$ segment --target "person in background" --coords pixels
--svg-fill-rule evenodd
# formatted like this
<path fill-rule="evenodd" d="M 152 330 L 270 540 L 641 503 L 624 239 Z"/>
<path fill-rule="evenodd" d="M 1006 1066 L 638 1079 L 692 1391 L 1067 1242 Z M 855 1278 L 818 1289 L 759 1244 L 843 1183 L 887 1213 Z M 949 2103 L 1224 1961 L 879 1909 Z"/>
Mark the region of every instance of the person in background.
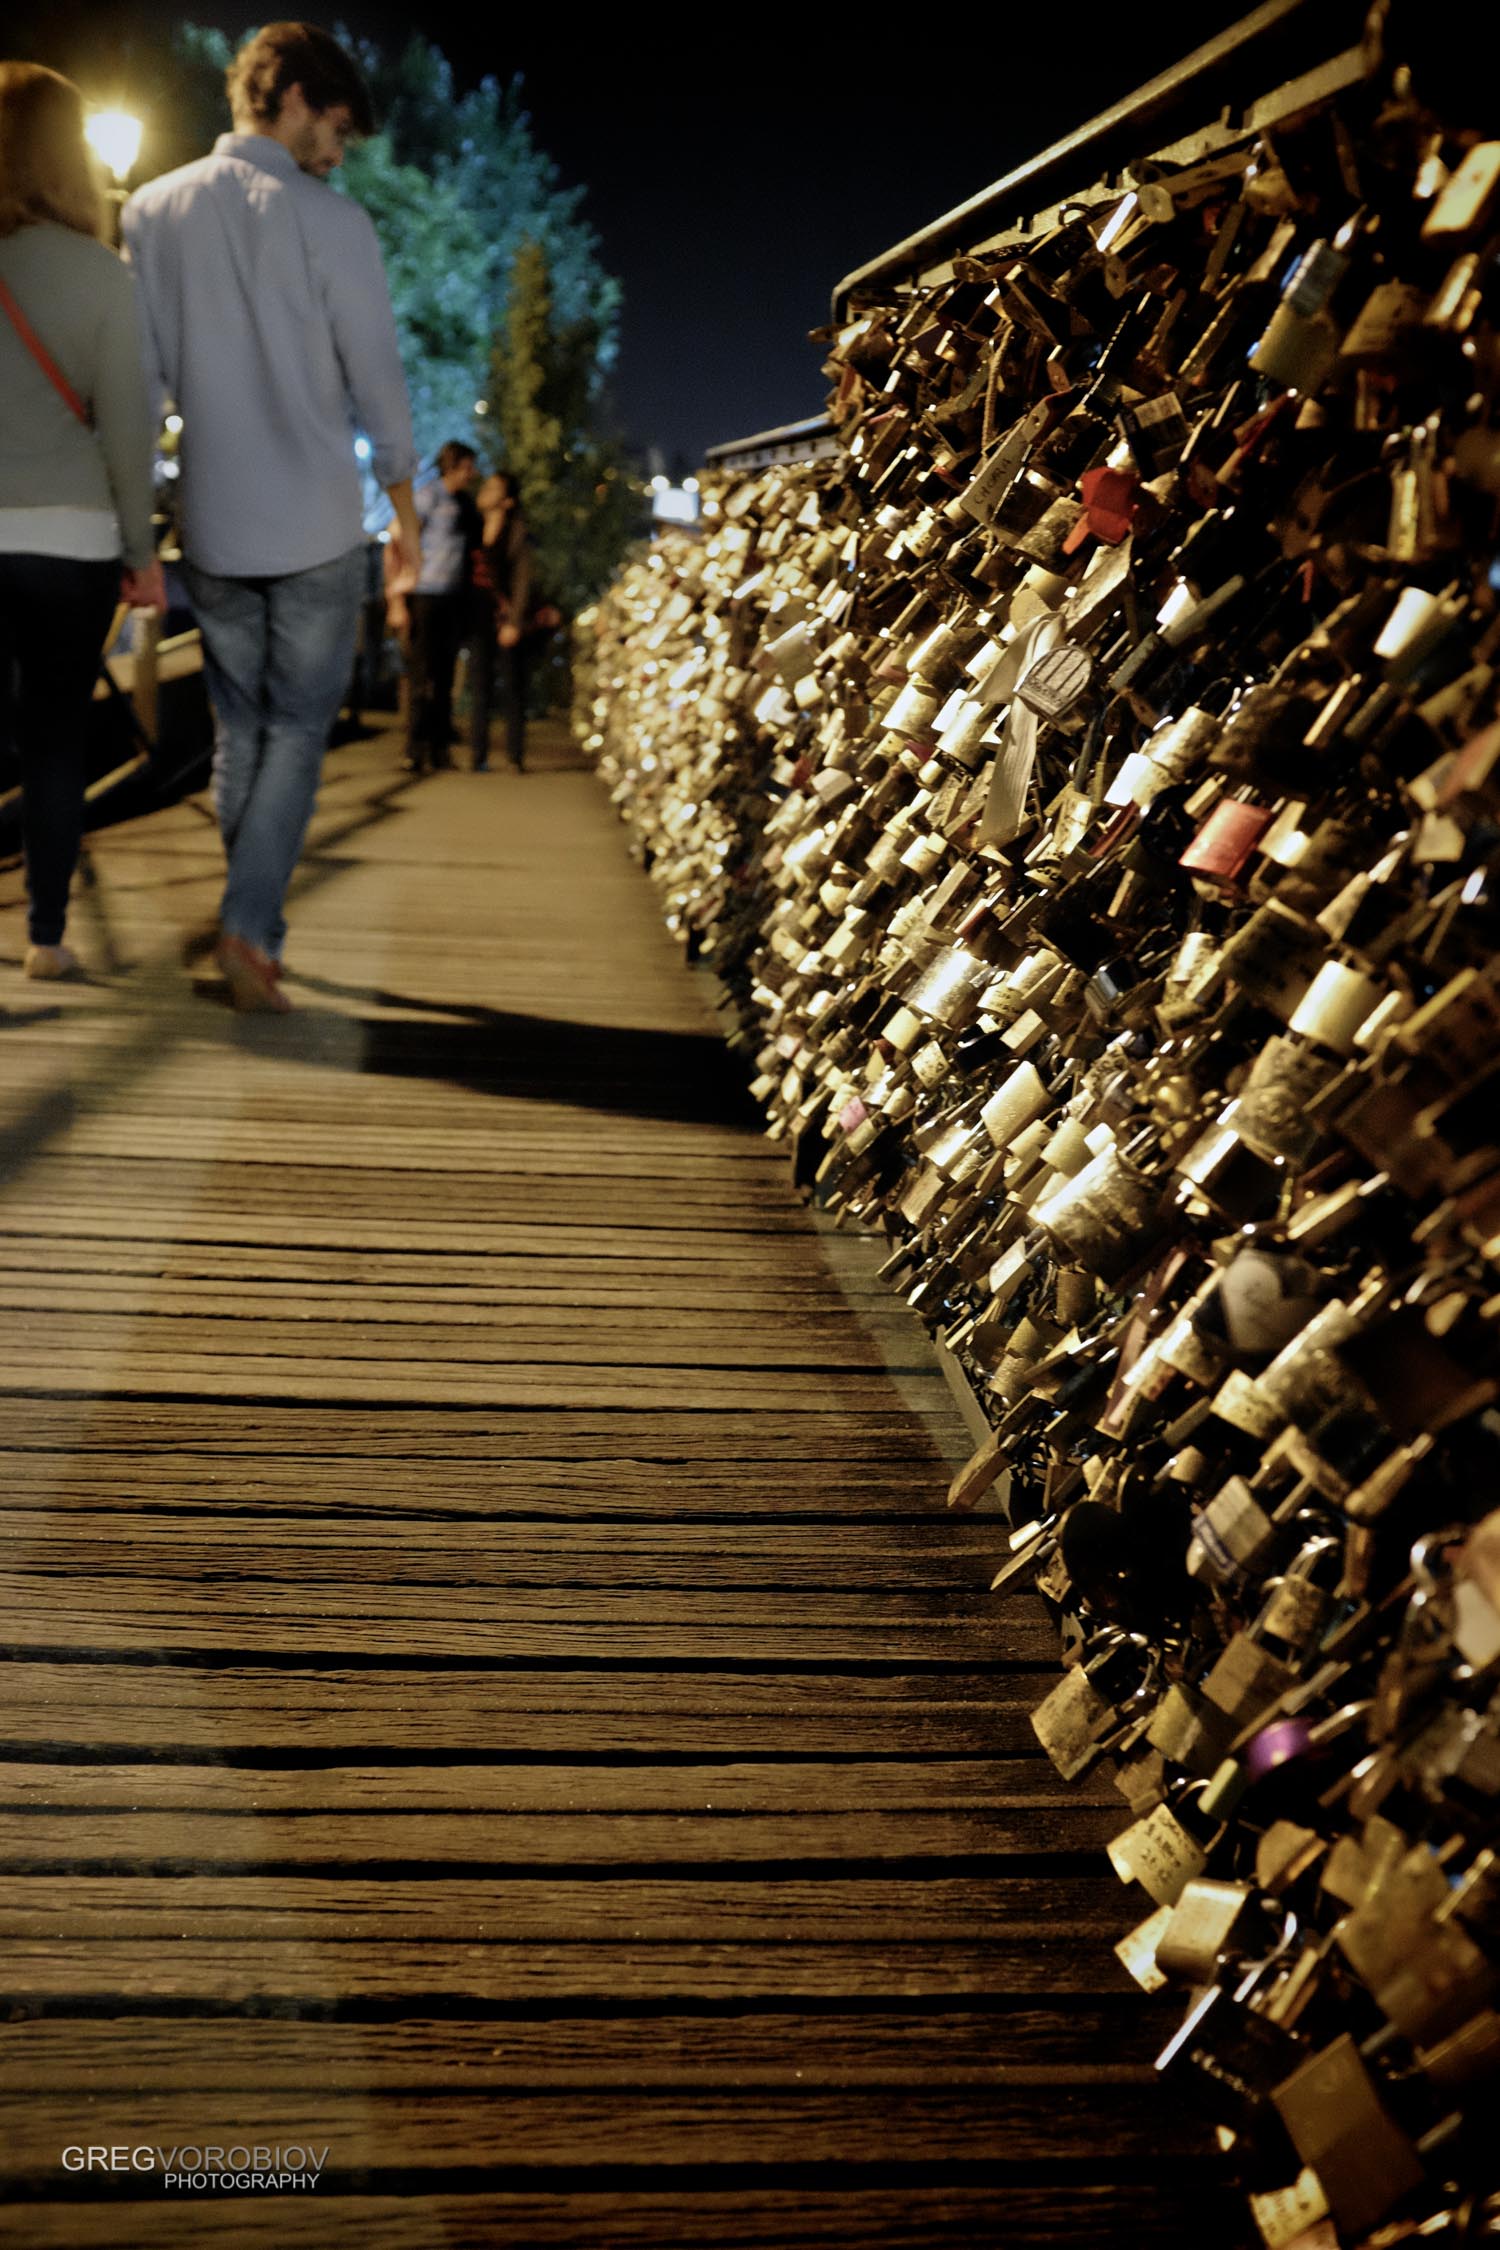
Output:
<path fill-rule="evenodd" d="M 79 966 L 64 940 L 68 897 L 83 827 L 86 728 L 105 635 L 119 597 L 134 607 L 164 609 L 165 590 L 152 539 L 152 429 L 140 359 L 134 285 L 130 274 L 100 238 L 103 208 L 85 139 L 83 99 L 72 82 L 38 65 L 0 62 L 0 705 L 7 705 L 21 771 L 30 940 L 23 967 L 28 978 L 57 979 Z"/>
<path fill-rule="evenodd" d="M 480 537 L 480 523 L 472 492 L 479 470 L 474 448 L 452 439 L 438 449 L 436 476 L 417 490 L 416 503 L 422 533 L 420 566 L 409 593 L 398 582 L 391 587 L 398 601 L 405 591 L 409 707 L 406 766 L 412 773 L 451 765 L 453 677 L 467 626 L 470 556 Z"/>
<path fill-rule="evenodd" d="M 485 479 L 477 496 L 483 533 L 472 557 L 472 593 L 469 656 L 471 746 L 475 770 L 487 770 L 491 716 L 497 689 L 506 720 L 507 754 L 515 771 L 524 770 L 527 681 L 533 581 L 531 545 L 514 474 L 502 470 Z"/>
<path fill-rule="evenodd" d="M 234 127 L 208 155 L 139 189 L 124 211 L 124 237 L 147 317 L 151 379 L 182 415 L 180 494 L 185 583 L 201 630 L 215 729 L 214 798 L 228 863 L 216 956 L 237 1008 L 283 1012 L 291 1005 L 280 986 L 285 897 L 313 813 L 329 731 L 350 683 L 365 573 L 362 484 L 353 444 L 357 428 L 369 439 L 373 471 L 392 499 L 396 550 L 414 563 L 421 539 L 410 488 L 414 457 L 408 401 L 381 254 L 369 214 L 323 184 L 342 161 L 346 140 L 374 130 L 369 93 L 353 60 L 329 34 L 307 22 L 272 22 L 241 47 L 226 78 Z"/>

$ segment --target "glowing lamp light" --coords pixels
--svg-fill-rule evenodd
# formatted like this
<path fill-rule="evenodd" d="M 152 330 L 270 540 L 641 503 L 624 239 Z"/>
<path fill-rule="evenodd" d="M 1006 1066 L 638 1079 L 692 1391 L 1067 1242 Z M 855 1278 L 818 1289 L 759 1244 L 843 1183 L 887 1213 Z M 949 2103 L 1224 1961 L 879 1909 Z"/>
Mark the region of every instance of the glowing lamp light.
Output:
<path fill-rule="evenodd" d="M 94 152 L 112 174 L 117 183 L 122 183 L 135 165 L 140 150 L 143 128 L 140 120 L 121 110 L 97 111 L 89 116 L 85 125 L 86 138 Z"/>
<path fill-rule="evenodd" d="M 362 435 L 356 437 L 354 443 L 354 451 L 357 458 L 362 461 L 366 461 L 371 458 L 372 449 L 371 444 L 367 437 Z"/>
<path fill-rule="evenodd" d="M 665 475 L 657 474 L 650 479 L 650 489 L 654 492 L 662 492 L 669 489 L 669 480 Z"/>
<path fill-rule="evenodd" d="M 165 419 L 164 427 L 167 432 L 174 435 L 179 434 L 183 428 L 183 419 L 179 414 L 171 413 Z"/>

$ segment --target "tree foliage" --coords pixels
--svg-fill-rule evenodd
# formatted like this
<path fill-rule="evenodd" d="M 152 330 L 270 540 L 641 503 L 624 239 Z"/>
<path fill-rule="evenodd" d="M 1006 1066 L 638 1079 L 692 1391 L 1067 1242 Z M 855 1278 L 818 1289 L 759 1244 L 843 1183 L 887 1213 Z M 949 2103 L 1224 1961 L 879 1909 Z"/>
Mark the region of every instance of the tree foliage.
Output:
<path fill-rule="evenodd" d="M 539 240 L 523 240 L 512 261 L 506 316 L 493 348 L 489 426 L 498 442 L 499 457 L 517 476 L 533 542 L 540 586 L 570 614 L 585 604 L 609 578 L 639 524 L 640 494 L 618 446 L 600 433 L 593 407 L 600 343 L 596 323 L 588 316 L 568 319 L 555 298 L 547 250 Z"/>
<path fill-rule="evenodd" d="M 602 376 L 616 356 L 620 284 L 603 269 L 596 233 L 581 214 L 586 190 L 563 186 L 554 161 L 538 147 L 517 90 L 488 77 L 466 94 L 457 94 L 449 62 L 432 43 L 415 35 L 394 61 L 366 41 L 356 47 L 397 162 L 422 170 L 434 183 L 455 193 L 484 236 L 489 256 L 486 286 L 490 334 L 501 324 L 516 253 L 524 242 L 538 242 L 545 252 L 554 302 L 563 323 L 590 322 L 597 338 L 596 374 Z"/>
<path fill-rule="evenodd" d="M 366 207 L 380 238 L 420 452 L 429 458 L 447 437 L 471 437 L 476 400 L 482 397 L 491 338 L 490 249 L 481 226 L 451 182 L 433 178 L 417 166 L 398 162 L 390 136 L 383 133 L 347 151 L 345 190 Z"/>

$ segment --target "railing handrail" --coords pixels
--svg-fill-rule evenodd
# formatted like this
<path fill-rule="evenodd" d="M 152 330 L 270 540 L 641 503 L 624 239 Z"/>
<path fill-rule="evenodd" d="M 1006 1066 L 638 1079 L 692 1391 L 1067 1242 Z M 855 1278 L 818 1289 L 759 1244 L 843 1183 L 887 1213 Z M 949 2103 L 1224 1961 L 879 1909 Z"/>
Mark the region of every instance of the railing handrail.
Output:
<path fill-rule="evenodd" d="M 825 449 L 822 440 L 833 440 L 833 425 L 826 412 L 802 420 L 707 448 L 704 463 L 717 467 L 752 467 L 791 457 L 810 458 Z"/>
<path fill-rule="evenodd" d="M 918 273 L 965 246 L 978 248 L 984 240 L 1129 162 L 1174 154 L 1162 145 L 1147 146 L 1146 136 L 1173 126 L 1196 130 L 1205 142 L 1225 142 L 1273 121 L 1266 86 L 1245 92 L 1246 75 L 1252 63 L 1276 70 L 1284 80 L 1296 71 L 1312 79 L 1327 70 L 1339 84 L 1362 75 L 1363 0 L 1263 0 L 1263 4 L 1139 88 L 974 196 L 842 278 L 833 291 L 832 316 L 836 326 L 845 319 L 850 298 L 862 287 Z M 1232 94 L 1239 102 L 1243 122 L 1233 127 L 1205 112 L 1216 95 L 1222 108 Z M 1304 97 L 1311 101 L 1322 88 L 1309 84 Z"/>
<path fill-rule="evenodd" d="M 1150 81 L 987 187 L 841 279 L 833 291 L 833 323 L 843 324 L 853 295 L 878 283 L 917 277 L 962 249 L 983 250 L 1046 227 L 1063 201 L 1108 193 L 1107 179 L 1127 164 L 1192 161 L 1253 135 L 1282 117 L 1363 76 L 1366 62 L 1359 41 L 1365 0 L 1263 0 L 1261 5 Z M 833 426 L 826 413 L 709 447 L 704 456 L 708 467 L 749 469 L 792 458 L 812 458 L 834 445 Z M 1280 76 L 1268 87 L 1263 73 L 1274 70 Z M 1169 142 L 1159 136 L 1175 127 L 1178 138 Z M 1217 96 L 1219 113 L 1204 114 Z"/>

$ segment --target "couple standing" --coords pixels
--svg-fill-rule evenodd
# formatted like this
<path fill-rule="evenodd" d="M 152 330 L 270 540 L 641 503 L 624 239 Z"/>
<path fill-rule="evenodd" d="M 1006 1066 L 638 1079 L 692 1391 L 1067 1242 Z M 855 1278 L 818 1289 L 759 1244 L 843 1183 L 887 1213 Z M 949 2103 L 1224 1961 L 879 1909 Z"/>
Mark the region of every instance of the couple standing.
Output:
<path fill-rule="evenodd" d="M 402 638 L 407 661 L 408 729 L 405 765 L 412 773 L 451 765 L 453 679 L 461 649 L 467 657 L 470 743 L 474 770 L 488 770 L 491 713 L 498 701 L 505 714 L 508 759 L 517 772 L 524 768 L 529 642 L 549 611 L 532 612 L 531 548 L 515 475 L 504 470 L 480 479 L 475 449 L 452 439 L 438 449 L 436 477 L 416 494 L 423 537 L 420 570 L 413 576 L 389 575 L 388 620 Z"/>

